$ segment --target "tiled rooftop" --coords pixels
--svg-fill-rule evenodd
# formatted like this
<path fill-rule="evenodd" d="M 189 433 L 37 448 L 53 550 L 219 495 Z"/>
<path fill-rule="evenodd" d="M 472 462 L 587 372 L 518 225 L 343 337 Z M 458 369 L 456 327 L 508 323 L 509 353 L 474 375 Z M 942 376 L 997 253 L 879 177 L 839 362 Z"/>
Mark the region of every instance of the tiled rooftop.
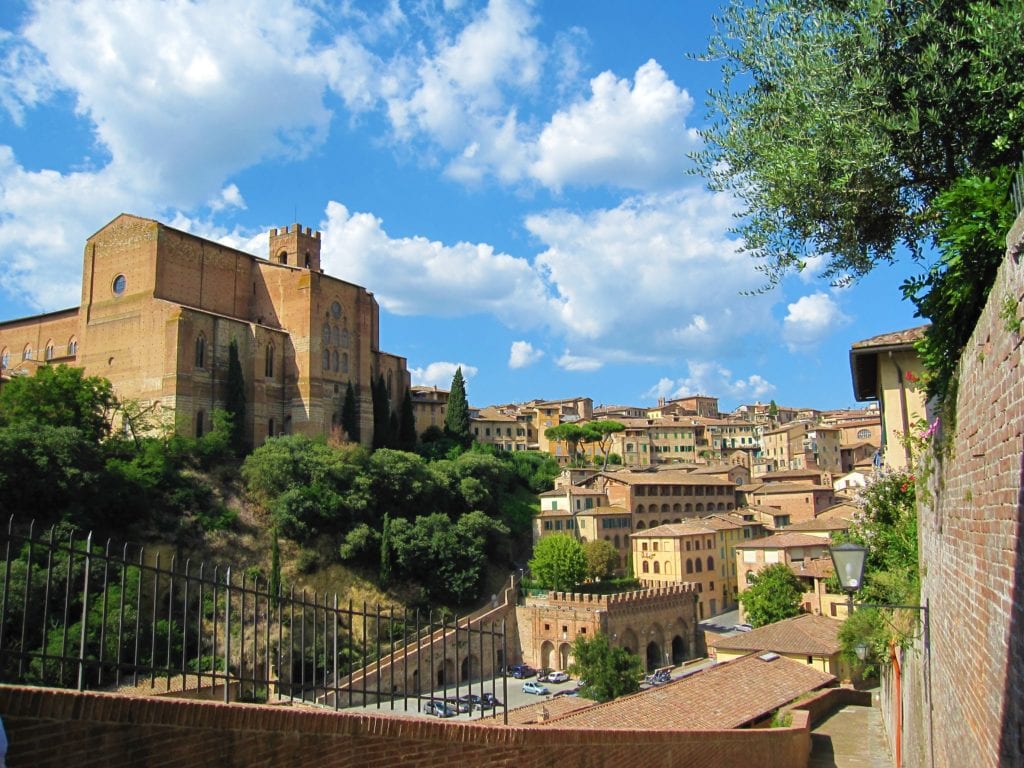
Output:
<path fill-rule="evenodd" d="M 785 532 L 746 541 L 741 545 L 737 545 L 736 549 L 780 549 L 815 546 L 821 546 L 825 542 L 822 537 L 798 532 Z"/>
<path fill-rule="evenodd" d="M 796 617 L 777 622 L 747 632 L 716 638 L 712 644 L 719 649 L 754 651 L 772 651 L 777 653 L 824 656 L 829 656 L 840 651 L 838 634 L 842 621 L 823 616 L 810 614 L 803 614 Z"/>
<path fill-rule="evenodd" d="M 542 727 L 568 727 L 607 730 L 644 728 L 654 730 L 684 729 L 689 730 L 737 728 L 758 721 L 781 706 L 810 691 L 829 685 L 836 678 L 804 664 L 780 656 L 766 662 L 754 653 L 730 662 L 719 664 L 678 680 L 603 704 L 550 719 Z"/>

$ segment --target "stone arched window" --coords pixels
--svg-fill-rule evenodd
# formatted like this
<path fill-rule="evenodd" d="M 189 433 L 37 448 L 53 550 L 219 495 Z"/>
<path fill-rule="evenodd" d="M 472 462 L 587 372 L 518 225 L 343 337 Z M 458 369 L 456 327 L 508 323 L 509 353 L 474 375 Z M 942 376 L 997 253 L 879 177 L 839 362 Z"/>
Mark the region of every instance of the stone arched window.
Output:
<path fill-rule="evenodd" d="M 52 360 L 54 356 L 54 346 L 52 340 L 47 340 L 45 347 L 44 356 L 46 361 Z"/>
<path fill-rule="evenodd" d="M 701 558 L 697 558 L 695 562 L 695 570 L 697 573 L 701 573 L 703 569 L 702 564 Z"/>
<path fill-rule="evenodd" d="M 322 355 L 322 369 L 327 372 L 330 368 L 330 350 L 324 349 Z"/>
<path fill-rule="evenodd" d="M 712 556 L 707 556 L 707 572 L 713 572 L 714 568 L 714 560 Z"/>
<path fill-rule="evenodd" d="M 636 508 L 636 512 L 637 514 L 641 514 L 645 513 L 645 505 L 641 504 L 638 504 Z"/>
<path fill-rule="evenodd" d="M 0 352 L 0 369 L 5 369 L 9 367 L 10 357 L 8 349 L 5 346 Z"/>
<path fill-rule="evenodd" d="M 672 575 L 673 571 L 672 565 L 671 561 L 665 561 L 664 568 L 664 573 L 667 575 Z"/>
<path fill-rule="evenodd" d="M 690 503 L 686 503 L 684 507 L 684 511 L 687 515 L 688 514 L 693 512 L 693 505 Z"/>
<path fill-rule="evenodd" d="M 274 361 L 275 349 L 273 343 L 268 343 L 266 349 L 265 374 L 266 378 L 272 378 L 274 374 Z"/>
<path fill-rule="evenodd" d="M 642 561 L 642 572 L 645 573 L 649 573 L 649 564 L 647 560 Z"/>
<path fill-rule="evenodd" d="M 322 340 L 324 345 L 329 345 L 331 341 L 331 329 L 329 323 L 324 323 L 322 330 Z"/>
<path fill-rule="evenodd" d="M 70 356 L 75 356 L 77 353 L 77 345 L 78 343 L 76 337 L 71 337 L 68 343 L 67 348 L 67 354 Z"/>
<path fill-rule="evenodd" d="M 195 367 L 200 369 L 205 367 L 205 358 L 206 340 L 204 334 L 200 333 L 197 337 L 195 343 Z"/>
<path fill-rule="evenodd" d="M 31 345 L 26 345 L 23 350 L 22 357 L 23 360 L 32 360 L 32 349 Z"/>
<path fill-rule="evenodd" d="M 653 573 L 655 574 L 659 574 L 660 572 L 660 565 L 658 561 L 654 561 L 653 566 Z"/>
<path fill-rule="evenodd" d="M 703 503 L 697 503 L 695 509 L 696 512 L 700 512 L 704 511 L 704 507 Z"/>
<path fill-rule="evenodd" d="M 687 574 L 693 574 L 693 563 L 692 559 L 687 558 L 685 569 Z"/>
<path fill-rule="evenodd" d="M 332 331 L 332 341 L 335 346 L 341 346 L 341 332 L 339 326 L 333 326 Z"/>
<path fill-rule="evenodd" d="M 342 353 L 341 360 L 341 371 L 344 373 L 348 373 L 349 369 L 349 357 L 348 353 Z"/>
<path fill-rule="evenodd" d="M 285 265 L 288 263 L 288 255 L 286 250 L 281 250 L 277 256 L 277 263 Z"/>
<path fill-rule="evenodd" d="M 614 537 L 613 543 L 616 548 L 620 548 L 620 537 L 617 533 Z"/>
<path fill-rule="evenodd" d="M 638 531 L 646 529 L 646 525 L 641 521 L 636 524 L 636 530 Z"/>
<path fill-rule="evenodd" d="M 333 371 L 338 372 L 340 367 L 340 363 L 339 354 L 337 350 L 332 351 L 332 365 Z"/>

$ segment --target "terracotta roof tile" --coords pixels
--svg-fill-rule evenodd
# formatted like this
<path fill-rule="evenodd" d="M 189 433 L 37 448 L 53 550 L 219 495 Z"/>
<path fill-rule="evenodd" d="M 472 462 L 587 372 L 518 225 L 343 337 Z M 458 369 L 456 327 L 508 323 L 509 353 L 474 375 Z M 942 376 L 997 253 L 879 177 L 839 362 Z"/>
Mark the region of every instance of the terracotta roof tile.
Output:
<path fill-rule="evenodd" d="M 790 533 L 786 532 L 747 541 L 741 545 L 737 545 L 736 549 L 781 549 L 812 546 L 820 546 L 827 543 L 822 537 L 798 532 Z"/>
<path fill-rule="evenodd" d="M 715 647 L 720 649 L 750 651 L 772 651 L 778 653 L 808 655 L 829 656 L 841 650 L 838 635 L 842 621 L 823 616 L 810 614 L 803 614 L 796 617 L 771 624 L 749 631 L 719 638 L 714 641 Z"/>
<path fill-rule="evenodd" d="M 836 678 L 811 667 L 780 656 L 768 661 L 751 654 L 730 662 L 719 664 L 675 681 L 606 703 L 551 719 L 541 727 L 566 727 L 602 730 L 629 729 L 671 730 L 678 729 L 692 730 L 737 728 L 758 721 L 781 706 L 810 691 L 829 685 Z"/>

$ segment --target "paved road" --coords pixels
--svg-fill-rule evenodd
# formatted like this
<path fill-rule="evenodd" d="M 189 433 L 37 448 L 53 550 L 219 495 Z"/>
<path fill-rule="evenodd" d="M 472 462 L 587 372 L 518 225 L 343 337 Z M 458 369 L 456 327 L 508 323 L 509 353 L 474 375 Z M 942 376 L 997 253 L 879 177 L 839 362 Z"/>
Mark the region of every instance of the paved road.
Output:
<path fill-rule="evenodd" d="M 875 707 L 851 706 L 840 709 L 812 731 L 812 749 L 808 768 L 891 768 L 892 761 L 879 709 Z"/>

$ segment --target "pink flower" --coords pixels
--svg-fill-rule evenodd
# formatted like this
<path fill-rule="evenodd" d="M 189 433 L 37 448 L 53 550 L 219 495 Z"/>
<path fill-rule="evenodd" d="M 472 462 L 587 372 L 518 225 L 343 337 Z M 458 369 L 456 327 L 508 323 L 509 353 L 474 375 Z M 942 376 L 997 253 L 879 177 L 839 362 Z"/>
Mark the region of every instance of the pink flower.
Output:
<path fill-rule="evenodd" d="M 941 420 L 937 417 L 928 427 L 928 428 L 920 433 L 920 439 L 926 439 L 931 438 L 936 432 L 938 428 Z"/>

